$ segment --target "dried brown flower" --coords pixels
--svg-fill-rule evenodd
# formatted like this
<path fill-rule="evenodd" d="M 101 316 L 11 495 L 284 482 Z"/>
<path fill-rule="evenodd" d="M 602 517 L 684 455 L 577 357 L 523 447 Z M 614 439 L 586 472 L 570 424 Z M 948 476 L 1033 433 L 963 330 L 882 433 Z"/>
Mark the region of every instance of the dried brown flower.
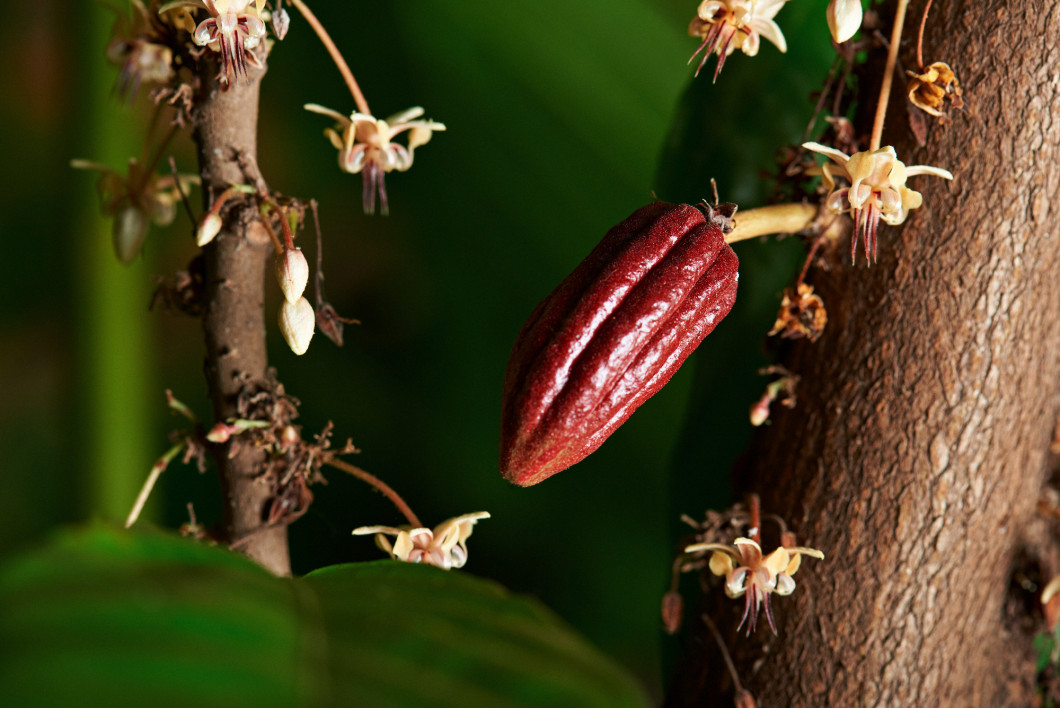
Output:
<path fill-rule="evenodd" d="M 769 334 L 770 336 L 778 334 L 784 338 L 808 338 L 812 342 L 819 338 L 827 322 L 827 313 L 822 299 L 813 293 L 813 287 L 805 283 L 798 283 L 797 292 L 792 289 L 785 290 L 777 319 Z"/>
<path fill-rule="evenodd" d="M 952 68 L 944 62 L 936 62 L 923 69 L 923 73 L 917 74 L 911 71 L 906 72 L 910 79 L 907 86 L 909 99 L 915 106 L 932 115 L 940 118 L 940 122 L 945 124 L 950 121 L 943 111 L 945 101 L 949 100 L 953 107 L 960 109 L 964 107 L 960 85 Z"/>

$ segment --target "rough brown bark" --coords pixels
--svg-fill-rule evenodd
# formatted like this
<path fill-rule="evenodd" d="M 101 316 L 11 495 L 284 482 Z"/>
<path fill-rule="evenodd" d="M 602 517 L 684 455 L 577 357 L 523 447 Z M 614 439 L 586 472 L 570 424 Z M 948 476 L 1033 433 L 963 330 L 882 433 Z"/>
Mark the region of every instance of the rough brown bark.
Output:
<path fill-rule="evenodd" d="M 244 198 L 225 203 L 223 230 L 205 249 L 205 312 L 203 318 L 206 347 L 205 372 L 216 420 L 221 421 L 237 415 L 240 396 L 263 387 L 267 374 L 264 303 L 266 268 L 271 252 L 270 239 L 262 226 L 254 201 Z M 226 92 L 216 83 L 217 65 L 208 60 L 200 72 L 204 88 L 197 101 L 194 119 L 206 207 L 232 183 L 256 183 L 256 149 L 256 137 L 260 82 L 264 69 L 251 68 L 248 82 L 237 78 Z M 224 523 L 227 540 L 276 575 L 290 575 L 286 526 L 265 527 L 266 509 L 273 493 L 274 480 L 265 479 L 265 451 L 246 445 L 233 449 L 234 440 L 216 449 L 224 502 Z"/>
<path fill-rule="evenodd" d="M 803 542 L 826 551 L 825 562 L 804 562 L 794 596 L 776 599 L 779 639 L 737 636 L 730 612 L 714 613 L 734 649 L 741 676 L 762 706 L 819 706 L 1024 705 L 1033 670 L 1021 661 L 1027 646 L 1006 620 L 1003 607 L 1016 552 L 1035 554 L 1025 532 L 1033 518 L 1060 403 L 1060 217 L 1060 9 L 1051 2 L 935 2 L 925 40 L 925 62 L 947 60 L 960 74 L 968 106 L 949 128 L 932 127 L 927 148 L 917 149 L 906 127 L 902 94 L 896 90 L 885 139 L 908 164 L 933 164 L 950 169 L 956 178 L 952 185 L 930 177 L 912 178 L 910 186 L 923 192 L 926 204 L 901 227 L 882 228 L 879 265 L 850 267 L 846 247 L 825 257 L 827 268 L 809 276 L 828 306 L 830 321 L 821 341 L 792 345 L 783 362 L 802 376 L 797 409 L 777 411 L 774 422 L 755 442 L 756 457 L 736 482 L 742 490 L 760 492 L 764 509 L 785 516 Z M 669 699 L 675 705 L 724 705 L 732 696 L 721 660 L 701 654 L 683 666 Z M 912 3 L 902 55 L 906 67 L 915 66 L 915 31 L 923 4 Z M 713 646 L 713 638 L 699 626 L 699 645 Z"/>

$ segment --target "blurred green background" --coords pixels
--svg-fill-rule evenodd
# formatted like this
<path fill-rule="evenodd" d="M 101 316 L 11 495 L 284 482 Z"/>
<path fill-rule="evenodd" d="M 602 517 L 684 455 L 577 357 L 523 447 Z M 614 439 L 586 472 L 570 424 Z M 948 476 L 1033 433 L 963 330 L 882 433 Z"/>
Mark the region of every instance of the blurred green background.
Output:
<path fill-rule="evenodd" d="M 658 612 L 683 514 L 729 504 L 729 474 L 752 438 L 746 410 L 765 385 L 755 370 L 768 361 L 764 340 L 782 290 L 801 261 L 796 241 L 740 244 L 741 282 L 737 307 L 670 383 L 588 460 L 532 489 L 512 488 L 496 471 L 500 391 L 509 348 L 525 317 L 613 225 L 653 198 L 692 203 L 710 194 L 709 178 L 717 177 L 722 198 L 749 207 L 761 202 L 771 183 L 761 177 L 779 146 L 799 140 L 810 112 L 809 97 L 831 62 L 824 7 L 793 3 L 777 17 L 791 47 L 786 57 L 765 42 L 757 58 L 733 55 L 715 86 L 710 63 L 697 81 L 686 62 L 698 43 L 685 32 L 697 4 L 688 0 L 612 0 L 606 3 L 361 2 L 318 0 L 311 4 L 346 56 L 375 112 L 382 117 L 418 104 L 449 129 L 418 151 L 411 171 L 389 175 L 390 217 L 362 215 L 360 178 L 339 172 L 335 152 L 321 134 L 329 121 L 301 109 L 309 101 L 347 112 L 354 107 L 337 71 L 300 16 L 293 16 L 289 37 L 275 47 L 261 95 L 260 165 L 273 190 L 321 203 L 328 296 L 341 314 L 358 318 L 341 350 L 320 336 L 301 359 L 288 351 L 274 323 L 278 294 L 271 281 L 268 316 L 272 362 L 289 392 L 303 401 L 301 420 L 308 434 L 334 420 L 337 439 L 349 437 L 364 451 L 352 461 L 392 484 L 428 525 L 470 511 L 489 510 L 470 543 L 468 571 L 540 598 L 659 693 L 675 641 L 662 634 Z M 27 546 L 66 521 L 124 518 L 153 460 L 168 447 L 166 432 L 180 424 L 165 408 L 165 388 L 207 416 L 199 321 L 148 309 L 154 276 L 178 271 L 195 253 L 190 224 L 182 214 L 170 228 L 152 230 L 142 258 L 125 268 L 112 255 L 109 224 L 100 214 L 93 175 L 68 168 L 73 156 L 122 168 L 141 148 L 149 113 L 145 90 L 132 106 L 121 106 L 111 88 L 117 71 L 103 57 L 114 13 L 94 1 L 13 3 L 0 30 L 5 101 L 0 101 L 0 147 L 5 158 L 2 230 L 9 256 L 0 309 L 0 446 L 8 488 L 0 528 L 0 553 Z M 290 529 L 296 572 L 381 555 L 370 540 L 349 535 L 356 525 L 401 523 L 398 513 L 364 485 L 333 470 L 308 514 Z M 206 524 L 219 518 L 216 477 L 176 464 L 163 476 L 144 518 L 171 527 L 186 521 L 188 501 Z M 185 135 L 172 150 L 182 170 L 195 172 L 194 151 Z"/>

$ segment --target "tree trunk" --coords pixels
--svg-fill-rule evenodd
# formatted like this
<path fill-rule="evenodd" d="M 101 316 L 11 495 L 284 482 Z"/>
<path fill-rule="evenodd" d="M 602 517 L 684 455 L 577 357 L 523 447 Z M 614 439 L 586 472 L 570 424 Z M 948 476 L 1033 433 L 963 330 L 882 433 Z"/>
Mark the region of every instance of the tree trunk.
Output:
<path fill-rule="evenodd" d="M 205 373 L 217 422 L 238 416 L 240 399 L 267 387 L 267 361 L 264 309 L 264 283 L 272 248 L 253 199 L 241 196 L 225 202 L 224 226 L 216 238 L 204 248 L 205 270 L 205 310 L 203 322 L 206 345 Z M 206 209 L 232 183 L 257 183 L 256 136 L 260 82 L 265 69 L 250 67 L 249 81 L 236 76 L 228 90 L 223 92 L 215 79 L 218 66 L 212 61 L 201 62 L 200 77 L 204 86 L 196 104 L 194 119 Z M 264 450 L 233 440 L 215 449 L 224 500 L 224 523 L 227 540 L 276 575 L 291 575 L 285 525 L 266 527 L 267 508 L 275 492 L 276 480 L 266 478 Z"/>
<path fill-rule="evenodd" d="M 828 306 L 829 322 L 821 341 L 794 343 L 782 361 L 802 377 L 795 410 L 775 409 L 774 423 L 755 440 L 756 458 L 738 476 L 737 487 L 761 494 L 763 511 L 780 514 L 799 535 L 799 542 L 824 550 L 827 559 L 803 563 L 794 596 L 775 599 L 779 638 L 761 628 L 751 639 L 736 635 L 733 603 L 714 615 L 735 655 L 739 675 L 761 706 L 821 706 L 1024 705 L 1033 668 L 1022 661 L 1029 649 L 1003 611 L 1016 551 L 1038 554 L 1026 536 L 1045 475 L 1049 444 L 1060 407 L 1060 210 L 1053 205 L 1060 193 L 1060 8 L 1051 3 L 959 0 L 934 4 L 924 43 L 924 62 L 948 61 L 962 79 L 967 107 L 947 128 L 932 124 L 927 148 L 917 149 L 907 126 L 901 80 L 896 88 L 884 138 L 907 164 L 931 164 L 952 170 L 954 182 L 915 176 L 909 186 L 924 193 L 924 204 L 901 228 L 881 225 L 879 264 L 850 266 L 847 243 L 825 255 L 809 278 Z M 708 652 L 686 661 L 675 681 L 669 702 L 676 705 L 722 705 L 733 696 L 722 662 Z M 915 67 L 915 39 L 923 4 L 912 5 L 901 56 L 905 67 Z M 715 639 L 697 622 L 697 645 L 710 648 Z"/>

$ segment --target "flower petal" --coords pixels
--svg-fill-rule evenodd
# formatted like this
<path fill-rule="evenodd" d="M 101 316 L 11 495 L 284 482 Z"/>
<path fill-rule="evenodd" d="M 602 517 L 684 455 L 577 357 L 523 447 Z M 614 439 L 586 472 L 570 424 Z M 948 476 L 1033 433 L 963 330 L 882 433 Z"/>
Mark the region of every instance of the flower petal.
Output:
<path fill-rule="evenodd" d="M 350 118 L 333 110 L 320 105 L 318 104 L 310 103 L 303 106 L 305 110 L 319 114 L 331 117 L 344 126 L 349 125 L 351 122 Z"/>
<path fill-rule="evenodd" d="M 826 156 L 834 161 L 841 166 L 845 168 L 847 163 L 850 159 L 846 154 L 841 151 L 816 142 L 807 142 L 802 144 L 803 148 Z"/>
<path fill-rule="evenodd" d="M 419 106 L 415 106 L 390 116 L 386 120 L 387 124 L 396 125 L 406 123 L 424 114 L 424 109 Z"/>
<path fill-rule="evenodd" d="M 711 555 L 708 565 L 711 572 L 717 576 L 727 577 L 731 574 L 735 567 L 734 561 L 728 550 L 722 551 L 718 550 Z"/>
<path fill-rule="evenodd" d="M 747 589 L 747 582 L 748 568 L 742 567 L 735 570 L 729 577 L 725 585 L 725 591 L 727 596 L 731 598 L 741 597 Z"/>
<path fill-rule="evenodd" d="M 782 574 L 777 577 L 775 592 L 779 595 L 784 596 L 790 595 L 794 591 L 796 584 L 794 580 L 787 574 Z"/>
<path fill-rule="evenodd" d="M 905 168 L 907 177 L 925 174 L 940 177 L 949 180 L 953 179 L 953 174 L 944 169 L 931 166 L 918 165 Z"/>
<path fill-rule="evenodd" d="M 762 18 L 757 18 L 752 25 L 757 32 L 764 38 L 775 45 L 780 52 L 786 53 L 787 47 L 785 38 L 777 23 L 770 19 Z"/>
<path fill-rule="evenodd" d="M 776 576 L 787 568 L 790 558 L 788 551 L 782 547 L 778 547 L 763 560 L 763 565 L 769 572 L 771 576 Z"/>
<path fill-rule="evenodd" d="M 376 525 L 378 526 L 365 526 L 354 529 L 352 533 L 354 535 L 367 535 L 379 533 L 382 533 L 394 535 L 401 533 L 401 529 L 388 526 Z"/>

